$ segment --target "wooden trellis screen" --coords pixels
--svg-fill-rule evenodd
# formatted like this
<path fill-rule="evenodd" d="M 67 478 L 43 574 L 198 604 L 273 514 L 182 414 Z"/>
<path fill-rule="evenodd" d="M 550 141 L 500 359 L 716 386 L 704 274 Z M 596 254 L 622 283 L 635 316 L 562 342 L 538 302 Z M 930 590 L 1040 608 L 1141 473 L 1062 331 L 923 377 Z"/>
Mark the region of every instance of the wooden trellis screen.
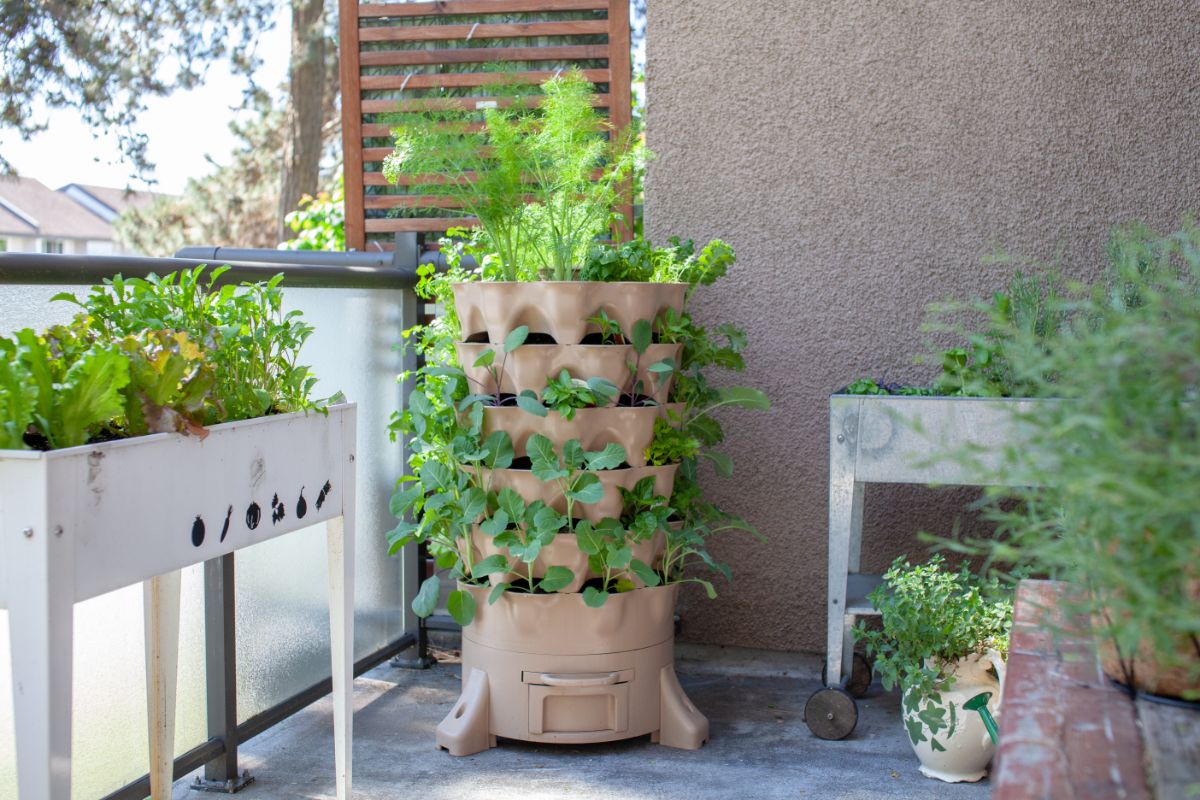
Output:
<path fill-rule="evenodd" d="M 578 66 L 597 87 L 597 100 L 617 129 L 629 125 L 631 114 L 629 0 L 440 0 L 436 2 L 361 3 L 357 0 L 340 0 L 340 59 L 345 182 L 346 245 L 348 249 L 391 249 L 395 232 L 433 233 L 472 222 L 452 212 L 419 208 L 415 197 L 389 186 L 382 173 L 382 161 L 393 147 L 387 116 L 399 111 L 420 109 L 430 98 L 455 97 L 468 109 L 487 107 L 489 87 L 499 79 L 492 62 L 509 64 L 523 83 L 541 83 L 565 68 Z M 632 220 L 632 208 L 627 205 L 621 210 L 627 220 Z"/>

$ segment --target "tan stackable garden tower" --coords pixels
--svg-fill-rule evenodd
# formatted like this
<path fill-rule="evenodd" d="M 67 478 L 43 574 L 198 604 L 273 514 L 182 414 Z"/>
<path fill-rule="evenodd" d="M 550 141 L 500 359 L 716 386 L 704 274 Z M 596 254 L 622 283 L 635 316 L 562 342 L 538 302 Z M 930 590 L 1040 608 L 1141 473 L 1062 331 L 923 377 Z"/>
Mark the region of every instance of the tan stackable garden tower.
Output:
<path fill-rule="evenodd" d="M 708 723 L 683 693 L 674 672 L 674 611 L 678 585 L 645 587 L 612 595 L 600 608 L 588 607 L 579 588 L 589 576 L 587 557 L 571 534 L 559 534 L 531 569 L 538 579 L 554 564 L 573 566 L 574 584 L 552 594 L 505 593 L 489 605 L 487 587 L 462 587 L 475 597 L 476 617 L 463 631 L 463 694 L 437 729 L 437 743 L 455 755 L 468 755 L 495 745 L 497 736 L 538 742 L 577 743 L 611 741 L 650 734 L 654 742 L 694 750 L 708 739 Z M 518 327 L 553 337 L 557 345 L 526 345 L 512 351 L 503 391 L 517 395 L 528 390 L 541 395 L 547 377 L 567 368 L 573 376 L 592 377 L 607 370 L 625 386 L 635 379 L 626 364 L 633 361 L 631 345 L 582 344 L 590 318 L 602 310 L 630 331 L 637 319 L 653 320 L 668 308 L 681 312 L 685 287 L 681 284 L 565 282 L 528 283 L 484 282 L 456 285 L 455 303 L 465 339 L 482 333 L 497 347 Z M 576 506 L 575 512 L 594 521 L 621 514 L 620 485 L 630 490 L 641 477 L 654 476 L 657 493 L 669 499 L 676 466 L 647 467 L 642 455 L 651 444 L 654 420 L 664 413 L 665 405 L 615 406 L 579 410 L 568 423 L 555 411 L 540 417 L 515 407 L 484 409 L 484 434 L 506 430 L 517 458 L 524 457 L 531 435 L 542 434 L 560 451 L 572 438 L 597 451 L 614 442 L 643 465 L 595 471 L 605 485 L 602 500 Z M 491 469 L 492 488 L 510 485 L 528 502 L 539 499 L 561 513 L 566 505 L 554 482 L 541 482 L 527 470 Z M 642 543 L 641 559 L 652 565 L 662 557 L 663 535 Z M 669 376 L 652 388 L 656 401 L 665 403 L 671 380 Z M 488 556 L 490 541 L 476 529 L 474 539 L 481 558 Z M 463 343 L 457 343 L 462 364 L 472 364 L 478 356 Z M 665 345 L 677 360 L 680 345 Z"/>

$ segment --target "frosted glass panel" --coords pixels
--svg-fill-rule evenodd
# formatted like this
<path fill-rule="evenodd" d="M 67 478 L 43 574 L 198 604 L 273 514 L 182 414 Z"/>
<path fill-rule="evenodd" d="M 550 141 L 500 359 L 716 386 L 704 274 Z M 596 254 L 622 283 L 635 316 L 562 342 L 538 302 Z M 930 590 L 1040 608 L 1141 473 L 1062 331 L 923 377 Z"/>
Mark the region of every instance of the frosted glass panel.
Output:
<path fill-rule="evenodd" d="M 398 406 L 400 357 L 393 347 L 399 340 L 401 290 L 331 289 L 288 289 L 284 283 L 288 306 L 301 309 L 316 328 L 303 356 L 322 379 L 317 391 L 326 395 L 338 389 L 358 404 L 356 582 L 356 659 L 371 653 L 404 634 L 400 560 L 387 557 L 384 533 L 394 525 L 387 502 L 403 461 L 400 447 L 389 442 L 386 430 L 389 417 Z M 324 530 L 317 526 L 237 553 L 238 718 L 243 721 L 329 675 L 327 580 Z M 78 605 L 75 612 L 74 798 L 97 798 L 146 773 L 146 726 L 141 587 L 130 587 Z M 177 754 L 205 740 L 202 567 L 185 571 L 178 714 Z M 0 334 L 69 321 L 76 307 L 47 301 L 60 290 L 82 294 L 84 287 L 0 285 Z M 15 759 L 7 612 L 0 611 L 0 798 L 15 797 Z"/>
<path fill-rule="evenodd" d="M 75 641 L 73 664 L 73 799 L 94 800 L 143 775 L 147 769 L 147 719 L 145 694 L 144 643 L 142 590 L 138 584 L 77 604 L 74 611 Z M 202 567 L 198 565 L 183 571 L 181 606 L 180 670 L 177 713 L 176 752 L 183 752 L 207 740 L 205 717 Z M 16 798 L 15 754 L 9 649 L 8 611 L 0 611 L 0 798 Z"/>

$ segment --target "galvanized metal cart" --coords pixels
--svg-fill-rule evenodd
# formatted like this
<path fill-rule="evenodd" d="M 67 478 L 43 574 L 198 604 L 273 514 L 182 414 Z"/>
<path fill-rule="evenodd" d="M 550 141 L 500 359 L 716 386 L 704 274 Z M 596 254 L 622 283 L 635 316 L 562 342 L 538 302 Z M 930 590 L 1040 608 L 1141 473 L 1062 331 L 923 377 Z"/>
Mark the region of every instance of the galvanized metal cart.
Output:
<path fill-rule="evenodd" d="M 826 687 L 813 694 L 806 703 L 805 717 L 810 730 L 821 739 L 844 739 L 854 730 L 858 717 L 855 697 L 863 696 L 871 684 L 871 663 L 855 651 L 852 630 L 858 617 L 878 614 L 866 597 L 880 582 L 882 576 L 860 573 L 864 495 L 868 483 L 892 483 L 984 486 L 999 484 L 989 473 L 1002 457 L 1005 448 L 1021 447 L 1020 417 L 1046 401 L 1023 399 L 837 395 L 830 396 L 830 455 L 827 616 Z M 975 456 L 969 460 L 951 458 L 948 454 L 965 452 L 970 447 Z"/>

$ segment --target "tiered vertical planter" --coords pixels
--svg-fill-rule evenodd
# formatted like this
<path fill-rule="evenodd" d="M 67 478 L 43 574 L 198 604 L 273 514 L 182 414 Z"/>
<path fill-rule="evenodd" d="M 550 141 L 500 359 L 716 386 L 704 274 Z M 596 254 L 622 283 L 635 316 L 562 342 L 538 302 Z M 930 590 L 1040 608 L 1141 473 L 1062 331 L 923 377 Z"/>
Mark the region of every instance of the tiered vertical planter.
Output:
<path fill-rule="evenodd" d="M 653 742 L 696 750 L 708 739 L 708 723 L 685 696 L 674 673 L 673 624 L 677 586 L 643 587 L 612 595 L 601 608 L 588 608 L 579 592 L 588 578 L 587 559 L 571 534 L 561 534 L 533 566 L 537 576 L 553 565 L 570 567 L 577 576 L 573 584 L 554 594 L 505 593 L 492 605 L 487 587 L 461 587 L 473 593 L 477 612 L 463 632 L 463 694 L 437 729 L 437 744 L 455 755 L 468 755 L 495 746 L 497 737 L 547 743 L 593 743 L 650 735 Z M 511 331 L 523 325 L 554 340 L 554 344 L 527 344 L 509 355 L 500 391 L 515 394 L 527 389 L 541 394 L 549 377 L 566 368 L 575 378 L 605 377 L 628 393 L 632 380 L 633 347 L 621 344 L 582 344 L 590 329 L 587 320 L 602 310 L 628 333 L 638 319 L 653 320 L 666 308 L 682 308 L 685 288 L 682 284 L 562 282 L 523 283 L 483 282 L 456 285 L 455 298 L 464 341 L 456 346 L 467 374 L 485 382 L 490 376 L 473 374 L 470 366 L 481 351 L 499 346 Z M 582 409 L 568 422 L 553 411 L 541 418 L 510 406 L 485 409 L 485 429 L 507 431 L 519 458 L 530 435 L 541 433 L 557 445 L 575 438 L 588 450 L 620 443 L 627 455 L 626 467 L 596 472 L 606 489 L 599 503 L 575 506 L 576 515 L 592 520 L 621 515 L 620 487 L 631 488 L 641 477 L 654 476 L 657 493 L 670 497 L 676 468 L 647 466 L 643 453 L 652 441 L 654 421 L 663 407 L 651 406 Z M 540 499 L 563 512 L 565 504 L 552 484 L 540 482 L 529 470 L 507 469 L 491 473 L 492 488 L 512 487 L 528 502 Z M 653 381 L 644 368 L 669 356 L 678 360 L 678 345 L 653 345 L 641 358 L 639 377 L 655 402 L 666 403 L 671 380 Z M 661 556 L 665 532 L 642 544 L 638 557 L 651 564 Z M 476 528 L 473 543 L 482 557 L 497 552 L 489 538 Z"/>

